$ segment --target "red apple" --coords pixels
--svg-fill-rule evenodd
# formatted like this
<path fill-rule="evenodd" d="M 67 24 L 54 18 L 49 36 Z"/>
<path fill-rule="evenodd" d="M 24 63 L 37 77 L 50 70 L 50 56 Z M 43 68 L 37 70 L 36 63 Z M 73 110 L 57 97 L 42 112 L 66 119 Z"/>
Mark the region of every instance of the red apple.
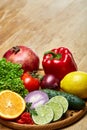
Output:
<path fill-rule="evenodd" d="M 10 48 L 12 49 L 7 50 L 3 56 L 3 57 L 7 59 L 7 61 L 9 61 L 13 63 L 17 63 L 22 65 L 22 69 L 24 69 L 25 73 L 27 71 L 31 71 L 31 72 L 39 69 L 39 58 L 35 52 L 31 49 L 25 46 L 17 46 L 15 47 Z"/>

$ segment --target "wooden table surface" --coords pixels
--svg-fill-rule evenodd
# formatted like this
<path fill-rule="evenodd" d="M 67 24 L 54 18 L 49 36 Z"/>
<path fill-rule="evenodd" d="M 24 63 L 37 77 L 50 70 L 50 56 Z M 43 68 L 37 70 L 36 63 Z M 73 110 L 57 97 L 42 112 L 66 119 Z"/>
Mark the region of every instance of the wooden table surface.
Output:
<path fill-rule="evenodd" d="M 71 50 L 76 61 L 78 66 L 78 69 L 87 72 L 87 0 L 0 0 L 0 58 L 1 58 L 5 51 L 10 48 L 17 45 L 25 45 L 31 48 L 36 51 L 40 58 L 40 67 L 42 67 L 41 62 L 44 52 L 53 48 L 56 48 L 62 46 L 68 47 Z M 87 115 L 85 115 L 81 120 L 74 124 L 61 130 L 87 130 Z M 0 124 L 0 130 L 12 130 L 4 126 Z"/>

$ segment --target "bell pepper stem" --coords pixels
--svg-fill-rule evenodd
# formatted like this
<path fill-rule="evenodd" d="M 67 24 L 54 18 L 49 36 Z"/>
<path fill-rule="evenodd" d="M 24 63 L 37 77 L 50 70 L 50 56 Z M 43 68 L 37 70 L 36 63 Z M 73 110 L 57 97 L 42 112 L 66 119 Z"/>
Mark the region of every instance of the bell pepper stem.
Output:
<path fill-rule="evenodd" d="M 51 54 L 52 54 L 52 58 L 50 59 L 57 58 L 58 60 L 63 56 L 59 53 L 57 54 L 52 51 L 48 51 L 44 53 L 44 55 Z"/>

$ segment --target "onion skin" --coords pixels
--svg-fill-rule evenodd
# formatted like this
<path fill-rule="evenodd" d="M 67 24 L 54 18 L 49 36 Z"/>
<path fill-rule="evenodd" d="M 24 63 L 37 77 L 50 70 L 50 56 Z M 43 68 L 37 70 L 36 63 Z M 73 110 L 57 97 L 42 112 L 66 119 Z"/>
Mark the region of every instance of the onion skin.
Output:
<path fill-rule="evenodd" d="M 33 50 L 25 46 L 17 46 L 15 47 L 10 48 L 12 49 L 7 50 L 7 52 L 2 56 L 5 58 L 7 59 L 5 60 L 12 62 L 13 63 L 17 63 L 22 65 L 22 69 L 26 72 L 27 71 L 32 71 L 30 72 L 35 71 L 39 69 L 39 61 L 40 63 L 39 58 L 37 55 L 37 53 L 36 55 L 34 51 L 33 53 Z"/>
<path fill-rule="evenodd" d="M 58 77 L 57 79 L 54 75 L 50 74 L 46 74 L 46 76 L 45 74 L 40 84 L 41 88 L 44 89 L 48 88 L 49 89 L 59 90 L 60 86 L 59 88 L 59 82 Z"/>

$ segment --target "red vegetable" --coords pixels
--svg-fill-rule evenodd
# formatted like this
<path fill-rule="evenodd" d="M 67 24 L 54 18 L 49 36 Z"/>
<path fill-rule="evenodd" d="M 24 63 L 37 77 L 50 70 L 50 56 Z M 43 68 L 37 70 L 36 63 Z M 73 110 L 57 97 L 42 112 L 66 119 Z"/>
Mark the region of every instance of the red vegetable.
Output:
<path fill-rule="evenodd" d="M 57 89 L 58 91 L 59 87 L 59 82 L 58 78 L 57 78 L 53 75 L 51 74 L 47 74 L 43 76 L 43 79 L 42 79 L 40 84 L 42 89 L 48 88 L 49 89 Z"/>
<path fill-rule="evenodd" d="M 46 74 L 52 74 L 58 78 L 59 80 L 60 81 L 66 74 L 70 72 L 75 71 L 77 70 L 77 66 L 74 59 L 72 53 L 68 50 L 70 49 L 63 47 L 59 47 L 61 48 L 53 49 L 44 54 L 43 58 L 42 63 L 43 68 Z"/>
<path fill-rule="evenodd" d="M 38 78 L 32 77 L 32 75 L 27 72 L 26 72 L 22 75 L 21 79 L 23 80 L 23 83 L 26 89 L 30 92 L 36 90 L 38 90 L 40 85 L 40 82 Z"/>
<path fill-rule="evenodd" d="M 16 121 L 17 123 L 22 124 L 32 124 L 33 126 L 34 122 L 33 119 L 31 117 L 30 113 L 26 112 L 22 113 L 22 114 Z"/>
<path fill-rule="evenodd" d="M 39 57 L 34 53 L 36 52 L 32 52 L 34 51 L 29 48 L 25 46 L 18 46 L 14 47 L 10 48 L 12 49 L 7 50 L 5 54 L 2 56 L 8 60 L 6 61 L 12 61 L 10 62 L 21 64 L 23 69 L 25 70 L 23 71 L 32 71 L 40 69 L 39 68 Z"/>

